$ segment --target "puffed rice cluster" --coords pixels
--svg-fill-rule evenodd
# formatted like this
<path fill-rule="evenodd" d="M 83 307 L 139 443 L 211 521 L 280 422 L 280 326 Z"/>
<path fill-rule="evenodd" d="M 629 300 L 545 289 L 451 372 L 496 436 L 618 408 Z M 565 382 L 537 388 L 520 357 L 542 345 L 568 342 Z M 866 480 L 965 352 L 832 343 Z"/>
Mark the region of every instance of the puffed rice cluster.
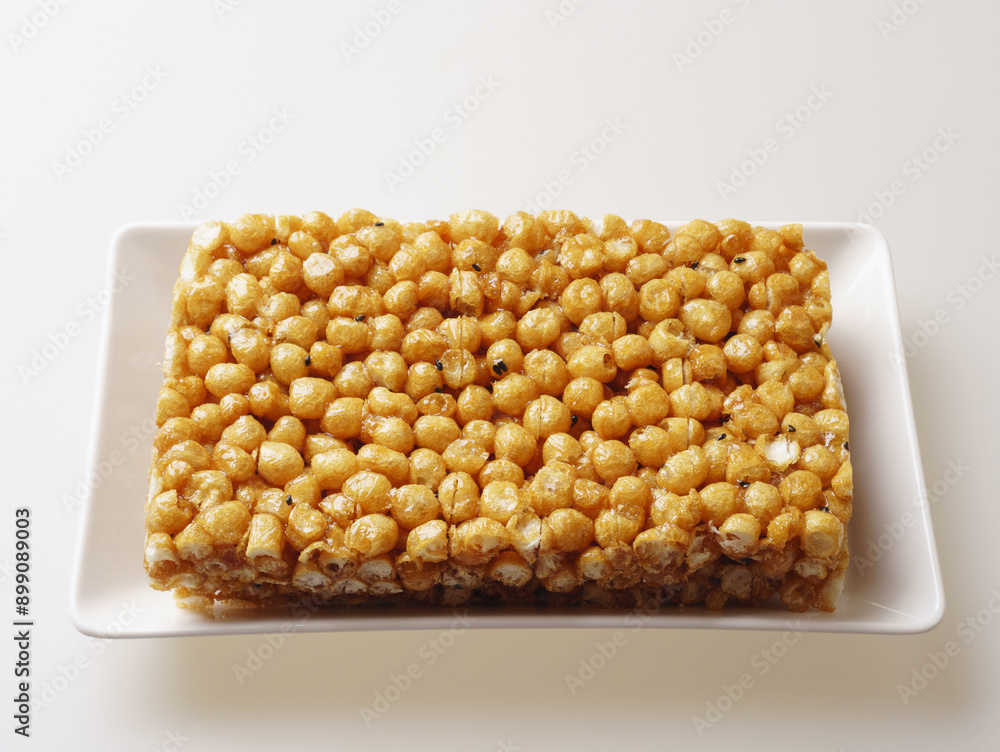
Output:
<path fill-rule="evenodd" d="M 803 245 L 801 225 L 767 229 L 734 220 L 689 222 L 672 235 L 662 223 L 606 215 L 599 224 L 565 210 L 514 214 L 502 222 L 485 211 L 456 212 L 446 221 L 399 223 L 355 208 L 336 220 L 317 211 L 301 217 L 254 215 L 200 225 L 192 237 L 174 291 L 147 502 L 145 562 L 153 587 L 173 591 L 182 606 L 397 602 L 450 605 L 472 602 L 630 607 L 654 604 L 759 605 L 776 593 L 791 611 L 834 609 L 849 559 L 845 531 L 853 506 L 847 418 L 838 370 L 825 338 L 832 316 L 827 266 Z"/>

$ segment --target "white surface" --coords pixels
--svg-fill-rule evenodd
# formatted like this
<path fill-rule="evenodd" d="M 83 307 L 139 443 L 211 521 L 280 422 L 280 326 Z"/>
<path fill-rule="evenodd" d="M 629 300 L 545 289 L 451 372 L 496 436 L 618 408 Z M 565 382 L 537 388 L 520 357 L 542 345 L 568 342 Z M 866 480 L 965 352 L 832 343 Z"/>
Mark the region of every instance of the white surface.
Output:
<path fill-rule="evenodd" d="M 108 279 L 127 276 L 133 279 L 111 300 L 101 352 L 96 435 L 90 450 L 93 464 L 110 455 L 137 425 L 143 442 L 85 502 L 71 598 L 72 618 L 78 628 L 92 637 L 147 637 L 401 629 L 445 629 L 454 615 L 447 610 L 408 611 L 387 614 L 379 609 L 306 612 L 301 609 L 281 609 L 216 620 L 176 607 L 170 594 L 153 591 L 135 556 L 136 541 L 142 540 L 144 527 L 143 505 L 126 500 L 144 499 L 152 437 L 143 431 L 162 382 L 163 339 L 170 320 L 172 288 L 194 224 L 133 224 L 117 232 L 112 243 Z M 856 466 L 855 498 L 879 503 L 862 503 L 849 528 L 849 543 L 856 557 L 836 612 L 802 617 L 800 631 L 901 634 L 925 631 L 937 625 L 943 615 L 944 601 L 905 372 L 898 366 L 903 356 L 889 253 L 883 237 L 874 228 L 844 223 L 805 223 L 803 241 L 828 262 L 837 324 L 830 337 L 845 382 L 852 419 L 851 440 Z M 644 628 L 702 628 L 785 631 L 791 616 L 776 597 L 763 608 L 713 611 L 667 608 L 645 616 Z M 541 609 L 472 610 L 475 628 L 627 628 L 636 614 L 569 610 L 555 614 Z M 877 567 L 865 548 L 894 526 L 905 533 L 879 549 Z M 115 620 L 124 601 L 141 608 L 144 618 L 120 626 Z M 673 232 L 681 224 L 661 218 Z"/>
<path fill-rule="evenodd" d="M 211 1 L 68 3 L 16 51 L 11 39 L 40 8 L 38 0 L 9 0 L 0 12 L 0 94 L 5 102 L 0 187 L 0 255 L 8 284 L 0 300 L 6 354 L 1 389 L 5 429 L 0 438 L 7 488 L 0 501 L 0 624 L 13 618 L 13 508 L 32 507 L 34 549 L 32 691 L 45 704 L 33 713 L 31 740 L 13 739 L 12 703 L 0 728 L 1 747 L 147 750 L 182 750 L 319 749 L 604 749 L 620 745 L 715 749 L 878 750 L 990 749 L 1000 740 L 1000 618 L 1000 561 L 996 469 L 998 402 L 988 390 L 1000 365 L 996 346 L 1000 283 L 986 262 L 1000 252 L 993 227 L 1000 162 L 997 29 L 1000 7 L 980 2 L 843 2 L 583 3 L 553 29 L 545 14 L 559 2 L 411 2 L 349 62 L 340 49 L 386 3 L 242 3 L 221 19 Z M 558 203 L 588 215 L 613 210 L 627 217 L 773 217 L 852 221 L 881 194 L 890 204 L 874 221 L 892 249 L 904 338 L 917 346 L 907 364 L 948 607 L 939 628 L 913 637 L 680 630 L 491 630 L 322 634 L 102 642 L 80 635 L 69 622 L 70 569 L 80 517 L 76 486 L 87 478 L 90 435 L 109 239 L 117 227 L 137 220 L 170 220 L 231 159 L 239 171 L 196 218 L 232 217 L 245 210 L 338 212 L 356 204 L 389 216 L 437 216 L 475 205 L 502 214 L 522 207 L 566 171 Z M 445 139 L 405 183 L 390 191 L 384 174 L 437 127 Z M 111 132 L 60 182 L 52 167 L 104 117 Z M 773 152 L 739 190 L 722 198 L 717 185 L 771 137 Z M 725 8 L 734 17 L 683 71 L 672 59 Z M 37 376 L 22 379 L 18 369 L 72 323 L 77 329 Z M 13 627 L 0 631 L 0 692 L 15 696 Z M 455 121 L 450 109 L 475 92 L 480 75 L 499 83 L 468 119 Z M 277 107 L 293 117 L 261 152 L 240 144 L 270 122 Z M 157 65 L 166 75 L 133 111 L 119 100 Z M 913 670 L 936 673 L 929 654 L 946 666 L 904 705 L 897 686 L 913 681 Z M 895 33 L 879 26 L 895 7 L 915 9 Z M 361 715 L 378 694 L 396 699 L 378 719 Z M 593 162 L 577 151 L 603 132 L 609 141 Z M 811 115 L 796 131 L 785 117 L 801 106 Z M 927 148 L 935 159 L 924 172 L 911 159 Z M 123 603 L 117 623 L 146 618 Z M 583 669 L 595 674 L 583 687 L 566 681 Z M 715 726 L 695 727 L 709 713 Z"/>

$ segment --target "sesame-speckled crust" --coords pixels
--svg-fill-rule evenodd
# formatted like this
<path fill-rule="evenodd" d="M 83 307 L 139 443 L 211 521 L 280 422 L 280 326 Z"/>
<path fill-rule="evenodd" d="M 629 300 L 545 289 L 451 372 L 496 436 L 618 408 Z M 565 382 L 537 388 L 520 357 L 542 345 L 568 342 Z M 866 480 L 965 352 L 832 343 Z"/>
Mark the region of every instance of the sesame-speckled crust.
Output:
<path fill-rule="evenodd" d="M 849 561 L 846 533 L 853 495 L 846 408 L 838 368 L 825 337 L 832 318 L 827 265 L 803 245 L 801 225 L 765 229 L 734 220 L 688 222 L 673 233 L 657 222 L 606 216 L 598 223 L 566 211 L 515 214 L 502 222 L 486 211 L 461 211 L 448 219 L 404 224 L 355 208 L 337 219 L 315 212 L 301 217 L 254 215 L 200 225 L 192 237 L 175 286 L 146 503 L 145 565 L 153 588 L 172 591 L 185 608 L 288 606 L 293 604 L 454 606 L 463 604 L 647 609 L 668 605 L 757 606 L 776 596 L 792 611 L 834 611 Z"/>

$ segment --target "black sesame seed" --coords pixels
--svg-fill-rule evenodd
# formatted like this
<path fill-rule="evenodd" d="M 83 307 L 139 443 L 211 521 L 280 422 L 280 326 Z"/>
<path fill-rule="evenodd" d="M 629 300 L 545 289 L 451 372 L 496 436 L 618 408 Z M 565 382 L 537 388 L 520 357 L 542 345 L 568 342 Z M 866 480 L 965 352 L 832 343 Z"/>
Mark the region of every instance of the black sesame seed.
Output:
<path fill-rule="evenodd" d="M 699 262 L 695 261 L 697 262 L 692 263 L 691 268 L 692 269 L 697 269 L 699 265 Z"/>
<path fill-rule="evenodd" d="M 373 226 L 379 227 L 384 226 L 384 222 L 378 222 Z"/>
<path fill-rule="evenodd" d="M 721 417 L 721 423 L 724 423 L 723 424 L 727 422 L 731 419 L 731 416 L 723 414 Z"/>
<path fill-rule="evenodd" d="M 481 268 L 479 264 L 473 263 L 472 266 L 475 271 L 481 271 Z"/>
<path fill-rule="evenodd" d="M 286 505 L 292 505 L 292 500 L 293 502 L 291 495 L 287 495 L 286 500 Z"/>
<path fill-rule="evenodd" d="M 818 508 L 818 510 L 822 512 L 830 512 L 829 507 L 825 506 L 823 506 Z"/>
<path fill-rule="evenodd" d="M 354 318 L 354 321 L 358 322 L 362 322 L 366 320 L 366 316 L 362 314 L 363 315 L 359 315 Z"/>
<path fill-rule="evenodd" d="M 438 371 L 443 371 L 443 363 L 439 360 L 435 362 L 435 366 Z"/>
<path fill-rule="evenodd" d="M 734 263 L 740 264 L 745 262 L 746 258 L 741 256 L 739 257 L 734 258 Z"/>
<path fill-rule="evenodd" d="M 749 482 L 745 480 L 740 480 L 742 481 L 738 481 L 738 485 L 742 488 L 747 488 L 750 484 Z"/>
<path fill-rule="evenodd" d="M 844 442 L 843 447 L 845 450 L 849 451 L 849 442 Z"/>
<path fill-rule="evenodd" d="M 443 393 L 444 391 L 445 390 L 441 387 L 439 386 L 434 388 L 435 393 Z"/>
<path fill-rule="evenodd" d="M 723 433 L 724 434 L 720 434 L 717 438 L 717 441 L 722 441 L 726 439 L 727 438 L 727 434 Z"/>
<path fill-rule="evenodd" d="M 305 359 L 305 365 L 307 366 L 311 366 L 311 356 L 307 355 Z"/>
<path fill-rule="evenodd" d="M 269 244 L 273 246 L 277 244 L 278 242 L 276 238 L 272 238 Z"/>
<path fill-rule="evenodd" d="M 498 360 L 500 361 L 495 362 L 492 369 L 495 373 L 500 374 L 508 370 L 506 364 L 502 360 Z"/>
<path fill-rule="evenodd" d="M 789 425 L 787 429 L 788 432 L 796 432 L 797 429 L 792 425 Z"/>
<path fill-rule="evenodd" d="M 648 365 L 647 368 L 648 369 L 655 372 L 658 370 L 655 365 Z"/>
<path fill-rule="evenodd" d="M 571 425 L 575 426 L 578 421 L 578 416 L 574 414 L 574 415 L 571 416 Z"/>

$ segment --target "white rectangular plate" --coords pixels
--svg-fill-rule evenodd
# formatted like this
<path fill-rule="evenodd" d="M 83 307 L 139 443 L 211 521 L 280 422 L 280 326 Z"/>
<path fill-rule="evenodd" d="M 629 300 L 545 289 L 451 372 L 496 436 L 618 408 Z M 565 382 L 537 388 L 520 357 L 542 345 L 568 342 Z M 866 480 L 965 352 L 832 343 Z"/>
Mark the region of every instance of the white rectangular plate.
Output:
<path fill-rule="evenodd" d="M 941 621 L 944 607 L 943 587 L 933 536 L 904 362 L 890 256 L 885 239 L 874 229 L 845 223 L 804 223 L 804 242 L 830 265 L 834 320 L 829 339 L 841 370 L 850 412 L 855 501 L 849 532 L 852 564 L 835 614 L 792 615 L 775 599 L 760 608 L 734 608 L 712 613 L 699 608 L 666 607 L 642 620 L 650 627 L 785 630 L 793 619 L 801 630 L 833 632 L 899 634 L 928 631 Z M 170 594 L 151 590 L 143 568 L 144 504 L 153 430 L 152 415 L 162 378 L 161 365 L 174 281 L 195 224 L 132 224 L 121 229 L 112 240 L 109 276 L 119 275 L 107 317 L 101 354 L 91 460 L 93 491 L 85 504 L 75 564 L 71 609 L 73 622 L 82 633 L 99 637 L 140 637 L 393 629 L 444 629 L 454 619 L 451 610 L 326 609 L 311 614 L 302 609 L 272 610 L 219 619 L 176 607 Z M 472 609 L 477 628 L 620 628 L 634 622 L 635 615 L 602 610 Z"/>

